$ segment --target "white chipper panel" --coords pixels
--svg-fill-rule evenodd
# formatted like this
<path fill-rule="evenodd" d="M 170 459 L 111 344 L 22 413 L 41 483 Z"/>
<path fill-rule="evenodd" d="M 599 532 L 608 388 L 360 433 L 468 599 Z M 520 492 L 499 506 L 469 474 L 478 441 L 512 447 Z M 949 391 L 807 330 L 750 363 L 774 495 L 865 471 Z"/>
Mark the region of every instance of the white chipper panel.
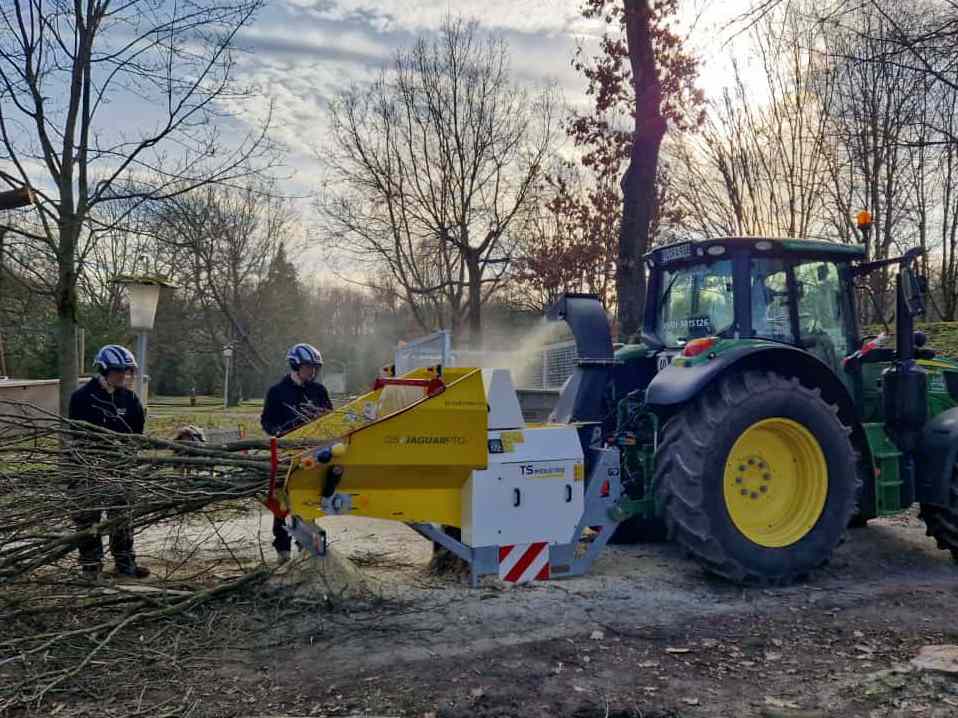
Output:
<path fill-rule="evenodd" d="M 504 546 L 533 543 L 562 543 L 570 540 L 583 509 L 582 453 L 576 430 L 570 426 L 551 426 L 532 429 L 526 428 L 509 370 L 483 370 L 483 378 L 489 410 L 488 435 L 489 461 L 487 470 L 474 471 L 462 490 L 463 521 L 462 532 L 463 542 L 471 547 Z"/>
<path fill-rule="evenodd" d="M 474 472 L 463 488 L 463 542 L 473 547 L 521 544 L 537 542 L 564 543 L 570 541 L 583 510 L 583 458 L 575 428 L 555 426 L 539 428 L 489 432 L 490 455 L 488 469 Z"/>

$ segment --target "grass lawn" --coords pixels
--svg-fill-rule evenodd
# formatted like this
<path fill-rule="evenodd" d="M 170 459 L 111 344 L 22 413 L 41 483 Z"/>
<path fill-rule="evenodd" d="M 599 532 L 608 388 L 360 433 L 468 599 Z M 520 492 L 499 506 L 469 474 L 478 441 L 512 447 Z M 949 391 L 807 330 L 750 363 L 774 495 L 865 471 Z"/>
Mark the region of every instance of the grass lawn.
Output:
<path fill-rule="evenodd" d="M 937 351 L 940 356 L 958 357 L 958 322 L 939 322 L 935 323 L 922 324 L 918 328 L 926 332 L 929 338 L 929 346 Z"/>
<path fill-rule="evenodd" d="M 936 351 L 939 356 L 946 357 L 958 358 L 958 322 L 931 322 L 917 324 L 916 328 L 926 333 L 928 337 L 928 346 Z M 877 334 L 885 330 L 881 325 L 869 325 L 862 330 L 862 335 Z M 893 319 L 889 323 L 889 339 L 886 346 L 894 347 L 893 339 L 895 326 Z"/>
<path fill-rule="evenodd" d="M 259 419 L 262 408 L 262 400 L 243 401 L 240 405 L 224 410 L 221 397 L 201 396 L 197 397 L 195 406 L 191 406 L 189 397 L 154 396 L 149 402 L 146 432 L 162 436 L 172 436 L 179 427 L 190 424 L 206 429 L 242 429 L 248 438 L 266 437 L 259 424 Z"/>
<path fill-rule="evenodd" d="M 244 401 L 239 405 L 224 410 L 222 397 L 210 396 L 197 396 L 195 406 L 191 406 L 189 396 L 175 397 L 158 395 L 151 398 L 147 411 L 146 432 L 170 439 L 179 427 L 193 425 L 206 429 L 242 429 L 247 439 L 266 438 L 260 426 L 260 416 L 262 411 L 263 399 L 256 399 Z M 333 397 L 334 406 L 339 406 L 346 400 L 342 397 Z"/>

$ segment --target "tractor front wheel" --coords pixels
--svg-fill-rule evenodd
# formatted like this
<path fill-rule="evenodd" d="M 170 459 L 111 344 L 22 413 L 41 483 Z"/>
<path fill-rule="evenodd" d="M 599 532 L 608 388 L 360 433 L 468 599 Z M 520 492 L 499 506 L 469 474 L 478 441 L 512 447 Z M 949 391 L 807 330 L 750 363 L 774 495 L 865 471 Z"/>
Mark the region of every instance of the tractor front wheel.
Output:
<path fill-rule="evenodd" d="M 855 457 L 848 430 L 837 417 L 837 409 L 823 400 L 818 392 L 773 372 L 749 371 L 727 375 L 666 422 L 656 456 L 656 483 L 669 534 L 710 572 L 741 584 L 782 585 L 798 580 L 829 560 L 855 510 L 858 482 Z"/>
<path fill-rule="evenodd" d="M 921 504 L 919 517 L 926 523 L 926 534 L 935 539 L 939 549 L 950 550 L 954 559 L 958 562 L 958 466 L 952 472 L 951 484 L 949 493 L 950 505 L 946 507 L 928 504 Z"/>

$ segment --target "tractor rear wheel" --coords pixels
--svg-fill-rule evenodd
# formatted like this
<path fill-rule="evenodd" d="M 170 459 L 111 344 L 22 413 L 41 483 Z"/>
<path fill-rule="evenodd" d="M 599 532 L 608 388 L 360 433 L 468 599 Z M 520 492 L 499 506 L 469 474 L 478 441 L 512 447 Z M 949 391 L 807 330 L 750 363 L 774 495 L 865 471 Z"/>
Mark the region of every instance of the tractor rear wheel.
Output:
<path fill-rule="evenodd" d="M 926 535 L 934 538 L 939 549 L 950 550 L 954 559 L 958 562 L 958 466 L 953 470 L 949 495 L 950 499 L 950 507 L 944 507 L 928 504 L 921 504 L 919 517 L 926 523 Z"/>
<path fill-rule="evenodd" d="M 656 456 L 656 485 L 670 536 L 712 573 L 736 582 L 757 585 L 783 585 L 799 579 L 826 563 L 841 540 L 855 508 L 859 480 L 849 430 L 839 421 L 836 408 L 823 400 L 819 391 L 802 386 L 798 381 L 771 372 L 749 371 L 727 375 L 666 422 Z"/>

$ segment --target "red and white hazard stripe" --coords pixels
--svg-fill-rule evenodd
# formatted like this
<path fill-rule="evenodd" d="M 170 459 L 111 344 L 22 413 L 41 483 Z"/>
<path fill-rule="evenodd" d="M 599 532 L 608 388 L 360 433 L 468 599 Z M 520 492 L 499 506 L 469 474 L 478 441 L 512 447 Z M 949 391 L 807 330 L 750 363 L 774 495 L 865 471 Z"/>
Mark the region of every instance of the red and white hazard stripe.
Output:
<path fill-rule="evenodd" d="M 501 546 L 499 550 L 499 578 L 505 581 L 515 583 L 523 583 L 535 580 L 549 580 L 549 557 L 548 542 L 539 542 L 531 544 Z"/>

